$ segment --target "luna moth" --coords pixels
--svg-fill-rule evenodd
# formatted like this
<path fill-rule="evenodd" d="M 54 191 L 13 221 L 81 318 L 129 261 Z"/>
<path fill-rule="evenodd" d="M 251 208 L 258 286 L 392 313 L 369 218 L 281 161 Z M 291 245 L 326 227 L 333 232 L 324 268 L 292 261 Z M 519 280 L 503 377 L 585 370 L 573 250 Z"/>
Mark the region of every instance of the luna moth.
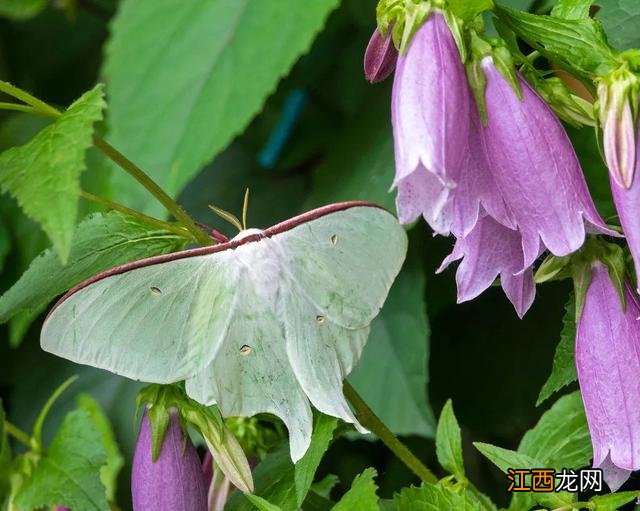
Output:
<path fill-rule="evenodd" d="M 298 461 L 309 447 L 312 425 L 310 402 L 323 413 L 340 418 L 362 430 L 341 392 L 343 381 L 359 359 L 368 336 L 370 321 L 377 315 L 404 260 L 407 248 L 407 235 L 391 213 L 368 202 L 349 202 L 324 206 L 264 230 L 246 229 L 226 243 L 153 257 L 116 267 L 82 282 L 62 297 L 49 313 L 41 331 L 41 345 L 44 350 L 79 363 L 101 368 L 134 379 L 158 384 L 185 380 L 188 395 L 202 404 L 217 404 L 223 416 L 248 416 L 268 412 L 281 418 L 289 430 L 292 460 Z"/>

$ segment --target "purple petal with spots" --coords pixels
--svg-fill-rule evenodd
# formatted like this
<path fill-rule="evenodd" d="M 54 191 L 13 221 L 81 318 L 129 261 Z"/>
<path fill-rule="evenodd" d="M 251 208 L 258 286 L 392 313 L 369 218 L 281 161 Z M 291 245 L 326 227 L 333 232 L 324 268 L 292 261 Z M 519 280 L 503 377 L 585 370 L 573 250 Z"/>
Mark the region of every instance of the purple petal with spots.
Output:
<path fill-rule="evenodd" d="M 613 467 L 629 471 L 640 469 L 640 303 L 628 284 L 625 285 L 626 310 L 624 310 L 616 288 L 603 264 L 597 262 L 592 269 L 592 279 L 587 292 L 583 310 L 578 321 L 575 352 L 578 377 L 593 446 L 593 466 L 598 467 L 605 464 L 611 484 L 618 484 L 621 478 L 613 471 Z"/>
<path fill-rule="evenodd" d="M 204 476 L 198 455 L 189 438 L 185 438 L 176 413 L 171 413 L 170 423 L 165 435 L 157 461 L 152 461 L 152 431 L 146 410 L 141 423 L 134 455 L 131 486 L 134 511 L 207 511 L 207 499 Z"/>
<path fill-rule="evenodd" d="M 520 78 L 523 100 L 519 99 L 510 85 L 494 65 L 491 57 L 487 57 L 481 62 L 487 79 L 486 100 L 488 123 L 483 129 L 488 158 L 498 187 L 514 218 L 522 235 L 522 247 L 524 254 L 524 268 L 529 267 L 539 255 L 542 245 L 555 255 L 562 256 L 570 254 L 581 247 L 585 238 L 585 223 L 596 232 L 614 235 L 606 226 L 596 210 L 572 145 L 563 127 L 550 108 L 529 85 L 524 79 Z"/>

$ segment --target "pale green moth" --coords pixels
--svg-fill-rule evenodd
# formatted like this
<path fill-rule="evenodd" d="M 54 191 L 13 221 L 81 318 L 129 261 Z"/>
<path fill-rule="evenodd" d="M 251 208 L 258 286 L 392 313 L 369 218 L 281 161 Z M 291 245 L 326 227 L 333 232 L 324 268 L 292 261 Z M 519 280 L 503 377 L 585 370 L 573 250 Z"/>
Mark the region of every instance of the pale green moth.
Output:
<path fill-rule="evenodd" d="M 227 243 L 155 257 L 117 267 L 81 283 L 64 296 L 51 311 L 41 330 L 42 349 L 73 361 L 109 370 L 133 379 L 157 383 L 167 383 L 185 380 L 187 393 L 202 404 L 217 404 L 223 416 L 250 416 L 263 412 L 279 416 L 289 429 L 292 460 L 298 461 L 309 447 L 312 425 L 310 402 L 323 413 L 343 419 L 362 430 L 343 396 L 342 383 L 359 359 L 373 318 L 377 315 L 404 260 L 407 248 L 407 235 L 392 214 L 370 203 L 352 202 L 325 206 L 264 230 L 247 229 Z"/>

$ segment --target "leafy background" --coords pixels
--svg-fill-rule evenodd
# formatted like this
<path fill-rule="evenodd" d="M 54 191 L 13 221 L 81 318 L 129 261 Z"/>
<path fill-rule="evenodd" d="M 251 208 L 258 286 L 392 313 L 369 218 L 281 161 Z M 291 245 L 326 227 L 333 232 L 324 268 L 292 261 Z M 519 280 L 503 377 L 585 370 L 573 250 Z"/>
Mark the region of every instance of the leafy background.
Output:
<path fill-rule="evenodd" d="M 209 203 L 238 213 L 246 186 L 251 190 L 249 223 L 262 228 L 309 208 L 340 200 L 369 199 L 393 209 L 393 194 L 388 192 L 394 170 L 389 115 L 390 82 L 370 86 L 362 76 L 362 54 L 375 23 L 373 0 L 226 0 L 182 2 L 175 0 L 85 0 L 50 4 L 44 0 L 0 0 L 0 76 L 56 106 L 67 106 L 98 82 L 106 83 L 106 118 L 97 128 L 117 148 L 148 171 L 198 219 L 226 233 L 233 234 L 207 207 Z M 433 273 L 452 246 L 451 239 L 433 238 L 421 221 L 410 230 L 410 256 L 373 328 L 363 359 L 350 379 L 378 414 L 431 466 L 436 466 L 435 419 L 447 400 L 452 398 L 463 435 L 467 476 L 499 504 L 507 505 L 504 474 L 471 445 L 471 440 L 513 449 L 554 400 L 536 406 L 537 395 L 550 372 L 570 289 L 564 282 L 541 286 L 533 309 L 520 322 L 501 293 L 493 288 L 471 303 L 456 305 L 453 272 Z M 54 408 L 45 426 L 45 443 L 50 443 L 59 427 L 72 428 L 85 419 L 77 412 L 62 419 L 76 404 L 77 394 L 89 393 L 99 402 L 112 424 L 125 460 L 130 460 L 135 437 L 134 416 L 136 383 L 90 368 L 77 366 L 42 352 L 37 339 L 45 305 L 62 291 L 65 283 L 118 263 L 118 233 L 124 230 L 133 242 L 129 258 L 178 249 L 179 241 L 168 239 L 136 241 L 136 225 L 117 216 L 106 222 L 89 216 L 98 208 L 82 201 L 77 215 L 82 224 L 74 236 L 69 258 L 84 265 L 73 275 L 64 272 L 54 252 L 44 252 L 51 242 L 37 224 L 26 218 L 7 194 L 0 197 L 0 288 L 7 290 L 33 261 L 31 280 L 0 299 L 0 316 L 22 309 L 0 328 L 0 391 L 7 414 L 18 426 L 29 429 L 51 391 L 73 373 L 81 376 Z M 400 488 L 417 481 L 383 446 L 351 435 L 334 442 L 320 465 L 318 476 L 338 475 L 337 496 L 345 492 L 364 467 L 375 467 L 380 497 L 389 497 Z M 90 149 L 82 179 L 82 188 L 157 215 L 163 213 L 151 198 L 126 175 Z M 640 17 L 638 3 L 632 0 L 598 0 L 599 16 L 615 46 L 621 49 L 640 45 L 636 22 Z M 612 213 L 607 181 L 591 130 L 570 131 L 599 207 L 604 215 Z M 0 149 L 28 142 L 46 123 L 20 113 L 0 116 Z M 516 8 L 546 13 L 551 2 L 505 1 Z M 128 508 L 128 465 L 119 477 L 118 502 Z M 84 257 L 96 242 L 110 257 L 100 263 Z M 359 475 L 358 485 L 368 485 L 374 472 Z"/>

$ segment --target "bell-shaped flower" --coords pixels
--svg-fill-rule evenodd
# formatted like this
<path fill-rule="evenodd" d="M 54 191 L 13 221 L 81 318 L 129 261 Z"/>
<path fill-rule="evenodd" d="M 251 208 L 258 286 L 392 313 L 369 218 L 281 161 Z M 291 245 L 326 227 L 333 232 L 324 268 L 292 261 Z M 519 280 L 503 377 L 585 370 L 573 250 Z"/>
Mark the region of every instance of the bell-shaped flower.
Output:
<path fill-rule="evenodd" d="M 481 61 L 486 78 L 486 100 L 487 122 L 483 129 L 488 161 L 498 188 L 513 217 L 522 238 L 523 264 L 522 269 L 530 267 L 544 249 L 558 256 L 565 256 L 579 249 L 584 242 L 586 231 L 614 235 L 599 216 L 591 197 L 573 147 L 563 127 L 551 109 L 522 77 L 518 77 L 523 97 L 518 97 L 511 85 L 496 67 L 491 57 L 486 57 Z"/>
<path fill-rule="evenodd" d="M 134 511 L 207 511 L 207 495 L 202 467 L 197 453 L 193 445 L 182 429 L 177 412 L 171 411 L 168 426 L 163 439 L 157 459 L 153 460 L 152 439 L 152 429 L 146 409 L 140 427 L 133 460 L 131 488 Z"/>
<path fill-rule="evenodd" d="M 469 234 L 457 239 L 452 253 L 444 260 L 438 272 L 443 271 L 451 262 L 462 259 L 456 273 L 456 280 L 458 292 L 457 303 L 472 300 L 486 290 L 499 275 L 503 290 L 514 306 L 519 317 L 523 316 L 532 304 L 535 296 L 535 286 L 531 267 L 523 268 L 522 238 L 518 231 L 504 226 L 486 214 L 479 219 Z"/>
<path fill-rule="evenodd" d="M 372 35 L 366 49 L 364 59 L 364 73 L 367 80 L 372 83 L 379 82 L 385 80 L 395 69 L 398 56 L 397 50 L 394 44 L 390 33 L 383 37 L 377 28 Z"/>
<path fill-rule="evenodd" d="M 392 97 L 392 115 L 396 168 L 394 184 L 405 197 L 415 197 L 416 202 L 428 202 L 429 211 L 422 211 L 411 198 L 400 201 L 398 214 L 402 222 L 410 222 L 422 213 L 437 232 L 448 234 L 447 223 L 437 221 L 456 182 L 450 177 L 457 173 L 463 164 L 469 129 L 470 96 L 464 69 L 456 43 L 442 14 L 434 10 L 413 36 L 406 52 L 398 57 L 394 79 Z M 430 192 L 438 191 L 435 196 L 424 197 L 424 181 L 430 182 L 426 186 Z M 437 188 L 438 181 L 446 186 Z"/>
<path fill-rule="evenodd" d="M 629 189 L 619 186 L 611 176 L 610 184 L 612 195 L 623 231 L 625 237 L 635 265 L 636 274 L 640 276 L 640 180 L 636 178 Z"/>
<path fill-rule="evenodd" d="M 628 283 L 624 283 L 625 308 L 621 301 L 620 295 L 605 266 L 597 262 L 592 268 L 592 278 L 586 294 L 583 310 L 578 321 L 575 352 L 578 377 L 593 446 L 593 466 L 602 468 L 609 486 L 615 491 L 625 481 L 631 471 L 640 469 L 640 303 Z"/>
<path fill-rule="evenodd" d="M 636 162 L 636 123 L 633 112 L 632 101 L 637 102 L 638 80 L 631 72 L 624 70 L 615 70 L 611 77 L 605 77 L 598 86 L 598 106 L 600 122 L 603 132 L 603 146 L 605 158 L 611 176 L 617 185 L 626 189 L 630 188 L 634 177 Z"/>

